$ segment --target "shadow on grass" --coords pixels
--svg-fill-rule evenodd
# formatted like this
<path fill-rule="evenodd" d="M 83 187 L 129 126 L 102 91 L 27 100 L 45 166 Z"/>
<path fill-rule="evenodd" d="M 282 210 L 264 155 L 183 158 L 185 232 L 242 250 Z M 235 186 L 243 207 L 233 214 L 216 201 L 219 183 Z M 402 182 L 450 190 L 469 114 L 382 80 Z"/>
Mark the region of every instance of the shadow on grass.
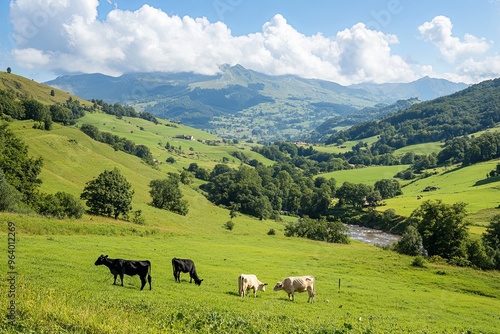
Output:
<path fill-rule="evenodd" d="M 487 184 L 492 183 L 499 182 L 500 180 L 500 176 L 495 176 L 497 177 L 492 177 L 480 180 L 476 182 L 473 186 L 478 186 Z"/>

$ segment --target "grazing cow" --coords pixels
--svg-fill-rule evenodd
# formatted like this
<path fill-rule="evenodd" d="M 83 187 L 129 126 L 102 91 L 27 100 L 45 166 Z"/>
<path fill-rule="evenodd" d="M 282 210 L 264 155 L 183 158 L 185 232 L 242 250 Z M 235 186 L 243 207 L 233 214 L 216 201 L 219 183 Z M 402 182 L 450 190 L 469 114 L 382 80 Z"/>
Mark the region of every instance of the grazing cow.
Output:
<path fill-rule="evenodd" d="M 263 291 L 264 293 L 265 289 L 265 286 L 269 285 L 267 283 L 263 283 L 255 276 L 257 275 L 249 274 L 241 274 L 238 278 L 239 293 L 241 297 L 244 297 L 247 292 L 251 289 L 253 289 L 254 295 L 255 298 L 257 290 Z"/>
<path fill-rule="evenodd" d="M 114 259 L 108 258 L 108 255 L 100 255 L 98 259 L 96 260 L 95 265 L 104 265 L 108 267 L 110 271 L 114 276 L 114 284 L 116 285 L 117 276 L 120 276 L 121 282 L 121 286 L 123 286 L 123 278 L 124 274 L 131 276 L 139 275 L 142 284 L 140 290 L 144 290 L 143 289 L 146 283 L 146 277 L 149 284 L 151 291 L 151 264 L 149 260 L 139 261 L 132 260 Z"/>
<path fill-rule="evenodd" d="M 172 260 L 172 263 L 174 278 L 176 282 L 180 283 L 180 274 L 181 272 L 190 274 L 190 283 L 192 283 L 193 278 L 194 280 L 196 285 L 201 285 L 203 279 L 200 279 L 197 274 L 195 266 L 193 261 L 189 259 L 179 259 L 174 257 Z"/>
<path fill-rule="evenodd" d="M 289 277 L 285 278 L 282 282 L 278 282 L 274 287 L 274 291 L 284 290 L 288 294 L 288 298 L 292 297 L 292 301 L 294 301 L 294 292 L 302 292 L 307 291 L 309 295 L 308 302 L 311 300 L 313 303 L 315 300 L 315 289 L 314 285 L 315 279 L 311 276 L 300 276 L 298 277 Z"/>

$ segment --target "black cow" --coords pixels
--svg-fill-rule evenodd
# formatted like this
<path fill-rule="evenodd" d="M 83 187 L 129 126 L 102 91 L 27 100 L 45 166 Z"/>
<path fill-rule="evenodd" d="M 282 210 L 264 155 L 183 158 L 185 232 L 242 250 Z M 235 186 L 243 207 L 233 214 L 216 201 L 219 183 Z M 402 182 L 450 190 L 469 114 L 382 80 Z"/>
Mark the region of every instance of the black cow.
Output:
<path fill-rule="evenodd" d="M 192 260 L 188 259 L 183 259 L 173 258 L 172 263 L 174 278 L 176 282 L 180 283 L 180 274 L 181 272 L 190 274 L 190 283 L 192 283 L 193 278 L 194 280 L 196 285 L 201 285 L 203 279 L 200 279 L 197 274 L 194 263 Z"/>
<path fill-rule="evenodd" d="M 108 267 L 110 271 L 114 276 L 114 283 L 116 286 L 116 279 L 119 274 L 121 281 L 121 286 L 123 286 L 123 278 L 124 274 L 131 276 L 139 275 L 142 283 L 141 288 L 142 291 L 146 283 L 146 276 L 151 290 L 151 264 L 149 260 L 142 261 L 115 259 L 108 258 L 108 255 L 100 255 L 98 259 L 96 260 L 95 265 L 104 265 Z"/>

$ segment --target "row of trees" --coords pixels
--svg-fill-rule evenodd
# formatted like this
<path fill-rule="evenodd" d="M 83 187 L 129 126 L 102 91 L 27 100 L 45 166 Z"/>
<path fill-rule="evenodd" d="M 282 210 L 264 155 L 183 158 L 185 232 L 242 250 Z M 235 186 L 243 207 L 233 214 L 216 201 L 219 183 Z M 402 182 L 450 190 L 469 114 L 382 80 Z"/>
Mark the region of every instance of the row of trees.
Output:
<path fill-rule="evenodd" d="M 393 154 L 394 148 L 387 145 L 385 140 L 381 140 L 372 145 L 362 142 L 353 146 L 352 150 L 344 153 L 329 153 L 316 151 L 312 146 L 306 147 L 284 142 L 276 142 L 270 145 L 259 147 L 252 147 L 253 150 L 276 162 L 287 163 L 291 164 L 298 168 L 302 169 L 306 175 L 316 175 L 320 173 L 349 169 L 353 168 L 353 166 L 387 165 L 395 165 L 406 164 L 411 165 L 409 169 L 412 173 L 403 174 L 396 176 L 405 179 L 415 178 L 422 170 L 438 166 L 437 154 L 416 154 L 412 152 L 408 152 L 401 156 L 396 156 Z M 233 155 L 243 162 L 255 166 L 255 162 L 250 161 L 240 153 Z"/>
<path fill-rule="evenodd" d="M 120 151 L 137 156 L 150 165 L 154 165 L 154 159 L 152 154 L 148 147 L 144 145 L 138 145 L 132 141 L 124 137 L 120 137 L 107 132 L 103 132 L 99 130 L 96 126 L 89 124 L 83 124 L 79 129 L 93 139 L 107 144 L 113 147 L 116 151 Z"/>
<path fill-rule="evenodd" d="M 92 99 L 91 101 L 93 104 L 95 110 L 99 109 L 103 112 L 107 114 L 116 116 L 120 118 L 127 116 L 127 117 L 140 118 L 150 121 L 158 125 L 158 119 L 149 112 L 138 112 L 132 107 L 128 106 L 124 106 L 119 103 L 109 104 L 101 99 Z"/>
<path fill-rule="evenodd" d="M 328 215 L 333 196 L 339 199 L 338 206 L 349 205 L 359 208 L 365 205 L 377 206 L 384 199 L 390 198 L 401 194 L 401 188 L 398 181 L 389 179 L 376 182 L 374 186 L 345 182 L 338 190 L 335 179 L 331 178 L 318 177 L 314 178 L 289 163 L 280 163 L 267 167 L 261 164 L 253 168 L 241 164 L 237 171 L 223 164 L 216 165 L 210 173 L 194 163 L 186 170 L 192 173 L 198 178 L 209 181 L 201 187 L 207 194 L 208 199 L 215 204 L 230 208 L 237 207 L 238 211 L 263 219 L 276 216 L 282 213 L 292 213 L 317 218 Z"/>
<path fill-rule="evenodd" d="M 438 153 L 437 158 L 439 164 L 461 163 L 465 166 L 480 162 L 494 159 L 500 157 L 500 132 L 487 132 L 477 136 L 467 136 L 455 138 L 446 142 L 444 148 Z"/>
<path fill-rule="evenodd" d="M 4 115 L 13 119 L 22 120 L 26 120 L 30 119 L 35 121 L 35 127 L 46 130 L 51 130 L 53 121 L 66 125 L 74 124 L 76 120 L 84 115 L 85 111 L 91 109 L 81 105 L 78 100 L 74 100 L 70 97 L 64 104 L 57 103 L 50 106 L 44 104 L 34 99 L 21 96 L 10 91 L 0 90 L 0 116 Z"/>
<path fill-rule="evenodd" d="M 446 204 L 439 200 L 423 202 L 419 208 L 415 210 L 405 222 L 406 228 L 401 240 L 397 244 L 395 248 L 398 252 L 410 255 L 422 255 L 442 258 L 455 265 L 472 266 L 483 269 L 500 269 L 500 215 L 495 215 L 481 239 L 473 239 L 469 236 L 466 208 L 466 203 Z"/>

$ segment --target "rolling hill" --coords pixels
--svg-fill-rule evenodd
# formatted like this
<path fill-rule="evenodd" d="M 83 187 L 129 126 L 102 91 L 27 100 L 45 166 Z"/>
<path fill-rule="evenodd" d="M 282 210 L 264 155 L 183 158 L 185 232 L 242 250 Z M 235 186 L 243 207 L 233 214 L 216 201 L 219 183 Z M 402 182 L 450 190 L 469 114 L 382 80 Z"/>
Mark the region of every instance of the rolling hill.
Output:
<path fill-rule="evenodd" d="M 412 83 L 350 86 L 344 86 L 331 82 L 319 80 L 307 79 L 292 75 L 278 76 L 270 76 L 246 69 L 240 65 L 232 66 L 222 65 L 219 75 L 207 76 L 190 73 L 144 73 L 126 74 L 119 77 L 113 77 L 97 74 L 72 75 L 59 77 L 46 83 L 77 95 L 86 99 L 102 99 L 109 103 L 120 102 L 151 113 L 163 118 L 178 121 L 198 128 L 212 131 L 221 136 L 240 138 L 252 137 L 260 140 L 295 139 L 302 137 L 329 118 L 336 117 L 343 118 L 359 112 L 360 109 L 380 104 L 390 104 L 402 99 L 417 98 L 423 100 L 453 93 L 466 87 L 468 85 L 429 78 L 421 79 Z"/>

